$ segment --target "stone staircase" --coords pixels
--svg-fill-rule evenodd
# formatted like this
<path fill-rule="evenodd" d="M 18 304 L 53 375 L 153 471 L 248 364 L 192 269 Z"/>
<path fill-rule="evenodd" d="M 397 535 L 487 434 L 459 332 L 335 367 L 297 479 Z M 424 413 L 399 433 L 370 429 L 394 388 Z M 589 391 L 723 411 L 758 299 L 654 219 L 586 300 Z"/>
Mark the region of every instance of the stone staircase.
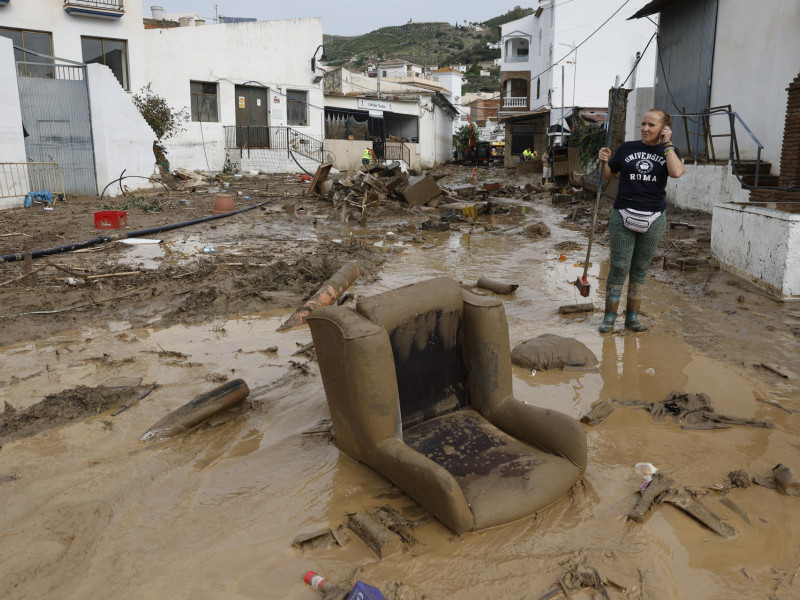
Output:
<path fill-rule="evenodd" d="M 751 186 L 755 185 L 756 160 L 740 160 L 736 162 L 736 169 L 744 184 Z M 773 187 L 778 185 L 778 175 L 771 174 L 771 162 L 761 161 L 759 171 L 759 186 L 766 186 Z"/>

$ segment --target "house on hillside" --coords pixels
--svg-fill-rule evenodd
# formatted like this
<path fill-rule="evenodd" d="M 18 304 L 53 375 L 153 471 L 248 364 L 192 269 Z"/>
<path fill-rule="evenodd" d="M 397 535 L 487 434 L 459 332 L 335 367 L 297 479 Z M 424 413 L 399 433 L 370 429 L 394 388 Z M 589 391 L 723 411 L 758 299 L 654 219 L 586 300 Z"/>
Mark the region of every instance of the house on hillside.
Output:
<path fill-rule="evenodd" d="M 66 194 L 96 195 L 125 169 L 128 174 L 150 176 L 154 166 L 153 146 L 154 134 L 130 101 L 129 92 L 144 84 L 147 68 L 141 7 L 138 3 L 123 4 L 122 0 L 94 3 L 72 0 L 57 3 L 44 0 L 14 1 L 0 5 L 0 111 L 0 163 L 23 163 L 25 169 L 61 169 Z M 0 208 L 22 205 L 22 195 L 30 191 L 27 174 L 11 175 L 0 164 Z M 124 181 L 132 189 L 149 185 L 146 179 Z"/>
<path fill-rule="evenodd" d="M 794 202 L 800 202 L 800 65 L 800 2 L 772 2 L 755 9 L 747 0 L 654 0 L 641 6 L 633 19 L 659 15 L 657 75 L 654 92 L 655 104 L 673 112 L 674 142 L 682 152 L 688 172 L 667 186 L 667 199 L 670 204 L 712 213 L 712 255 L 725 266 L 781 298 L 800 298 L 800 215 Z M 719 111 L 735 111 L 735 127 L 732 132 L 726 112 L 685 118 L 680 115 Z M 734 173 L 734 165 L 747 186 L 755 186 L 755 170 L 758 166 L 758 187 L 745 189 Z M 731 145 L 735 151 L 733 164 L 728 161 Z M 751 40 L 759 40 L 755 51 Z"/>
<path fill-rule="evenodd" d="M 361 153 L 365 147 L 371 148 L 379 159 L 404 161 L 409 168 L 431 167 L 452 159 L 452 140 L 453 120 L 457 118 L 458 112 L 445 95 L 446 90 L 434 81 L 418 78 L 403 78 L 407 83 L 396 81 L 381 81 L 378 94 L 377 80 L 342 68 L 328 70 L 324 78 L 325 132 L 325 146 L 334 159 L 334 165 L 341 170 L 357 168 L 361 163 Z"/>
<path fill-rule="evenodd" d="M 380 71 L 381 78 L 422 77 L 425 69 L 420 65 L 399 59 L 392 59 L 392 60 L 381 62 L 377 65 L 375 71 Z"/>

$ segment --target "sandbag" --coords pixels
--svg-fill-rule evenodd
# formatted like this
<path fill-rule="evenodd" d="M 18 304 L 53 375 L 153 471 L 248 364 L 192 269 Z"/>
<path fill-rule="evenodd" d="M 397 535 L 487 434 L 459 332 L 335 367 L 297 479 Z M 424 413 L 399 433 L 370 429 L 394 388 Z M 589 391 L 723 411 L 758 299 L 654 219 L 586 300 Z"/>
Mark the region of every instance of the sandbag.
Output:
<path fill-rule="evenodd" d="M 573 338 L 568 338 L 550 334 L 545 334 L 523 341 L 512 349 L 512 363 L 530 370 L 544 370 L 566 366 L 583 367 L 592 367 L 598 364 L 598 360 L 592 351 L 581 342 Z"/>

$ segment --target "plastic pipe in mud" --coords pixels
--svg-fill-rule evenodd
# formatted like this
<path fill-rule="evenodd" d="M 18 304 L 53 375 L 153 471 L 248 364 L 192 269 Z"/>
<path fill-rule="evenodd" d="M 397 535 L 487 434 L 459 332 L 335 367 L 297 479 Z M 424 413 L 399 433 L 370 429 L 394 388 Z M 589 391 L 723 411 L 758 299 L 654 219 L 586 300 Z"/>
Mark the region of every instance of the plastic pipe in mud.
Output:
<path fill-rule="evenodd" d="M 146 441 L 174 436 L 187 430 L 215 414 L 231 408 L 244 401 L 249 394 L 249 389 L 246 383 L 241 379 L 236 379 L 197 397 L 188 403 L 173 411 L 154 424 L 139 440 Z"/>
<path fill-rule="evenodd" d="M 484 276 L 482 276 L 477 283 L 477 287 L 489 290 L 497 294 L 509 294 L 514 292 L 519 286 L 518 284 L 508 283 L 490 279 Z"/>
<path fill-rule="evenodd" d="M 330 278 L 326 281 L 312 297 L 286 321 L 276 331 L 284 331 L 305 323 L 308 315 L 316 308 L 333 304 L 337 299 L 361 274 L 357 263 L 353 261 L 345 264 Z"/>
<path fill-rule="evenodd" d="M 81 242 L 77 242 L 52 248 L 32 251 L 32 258 L 37 258 L 64 253 L 97 245 L 108 242 L 117 241 L 124 239 L 144 236 L 167 231 L 226 217 L 245 212 L 266 205 L 270 201 L 266 201 L 223 214 L 212 215 L 198 219 L 128 232 L 121 232 L 100 236 Z M 19 261 L 23 260 L 25 253 L 14 253 L 0 256 L 0 263 Z"/>

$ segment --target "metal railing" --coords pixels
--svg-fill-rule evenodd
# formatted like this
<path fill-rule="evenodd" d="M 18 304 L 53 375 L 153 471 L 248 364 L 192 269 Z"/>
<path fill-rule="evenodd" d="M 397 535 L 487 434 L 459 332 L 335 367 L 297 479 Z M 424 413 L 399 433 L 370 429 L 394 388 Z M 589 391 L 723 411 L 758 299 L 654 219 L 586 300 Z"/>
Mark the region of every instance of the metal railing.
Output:
<path fill-rule="evenodd" d="M 711 108 L 699 113 L 679 113 L 671 115 L 673 119 L 682 118 L 685 124 L 686 119 L 697 118 L 707 118 L 714 115 L 718 116 L 727 115 L 730 129 L 729 155 L 728 160 L 734 174 L 743 188 L 750 190 L 755 189 L 781 191 L 799 191 L 796 186 L 783 187 L 771 186 L 759 186 L 761 159 L 761 153 L 764 146 L 755 135 L 737 112 L 729 110 Z M 757 147 L 755 166 L 754 181 L 752 185 L 745 183 L 738 171 L 736 158 L 738 151 L 736 133 L 736 125 L 737 121 L 748 134 Z M 694 164 L 697 165 L 700 145 L 701 127 L 697 126 L 694 132 Z M 788 200 L 781 200 L 780 203 L 796 203 L 796 201 Z"/>
<path fill-rule="evenodd" d="M 124 12 L 123 0 L 64 0 L 63 5 L 66 7 L 71 7 L 90 8 L 99 10 L 119 12 Z"/>
<path fill-rule="evenodd" d="M 26 162 L 24 163 L 0 163 L 0 198 L 22 197 L 32 193 L 50 192 L 54 196 L 60 193 L 62 198 L 66 201 L 66 195 L 64 189 L 63 177 L 60 166 L 56 163 L 51 162 L 43 163 Z"/>
<path fill-rule="evenodd" d="M 409 168 L 411 167 L 411 152 L 409 147 L 405 143 L 399 142 L 394 142 L 386 141 L 384 147 L 384 158 L 386 162 L 393 161 L 404 161 Z"/>
<path fill-rule="evenodd" d="M 523 108 L 527 107 L 527 97 L 514 97 L 508 96 L 503 98 L 503 108 Z"/>
<path fill-rule="evenodd" d="M 77 65 L 64 65 L 44 62 L 16 61 L 18 76 L 25 77 L 34 77 L 60 80 L 81 81 L 85 80 L 85 67 Z"/>
<path fill-rule="evenodd" d="M 259 149 L 287 149 L 287 155 L 295 153 L 320 163 L 324 162 L 324 142 L 290 127 L 284 126 L 224 126 L 226 149 L 237 149 L 248 152 Z"/>

